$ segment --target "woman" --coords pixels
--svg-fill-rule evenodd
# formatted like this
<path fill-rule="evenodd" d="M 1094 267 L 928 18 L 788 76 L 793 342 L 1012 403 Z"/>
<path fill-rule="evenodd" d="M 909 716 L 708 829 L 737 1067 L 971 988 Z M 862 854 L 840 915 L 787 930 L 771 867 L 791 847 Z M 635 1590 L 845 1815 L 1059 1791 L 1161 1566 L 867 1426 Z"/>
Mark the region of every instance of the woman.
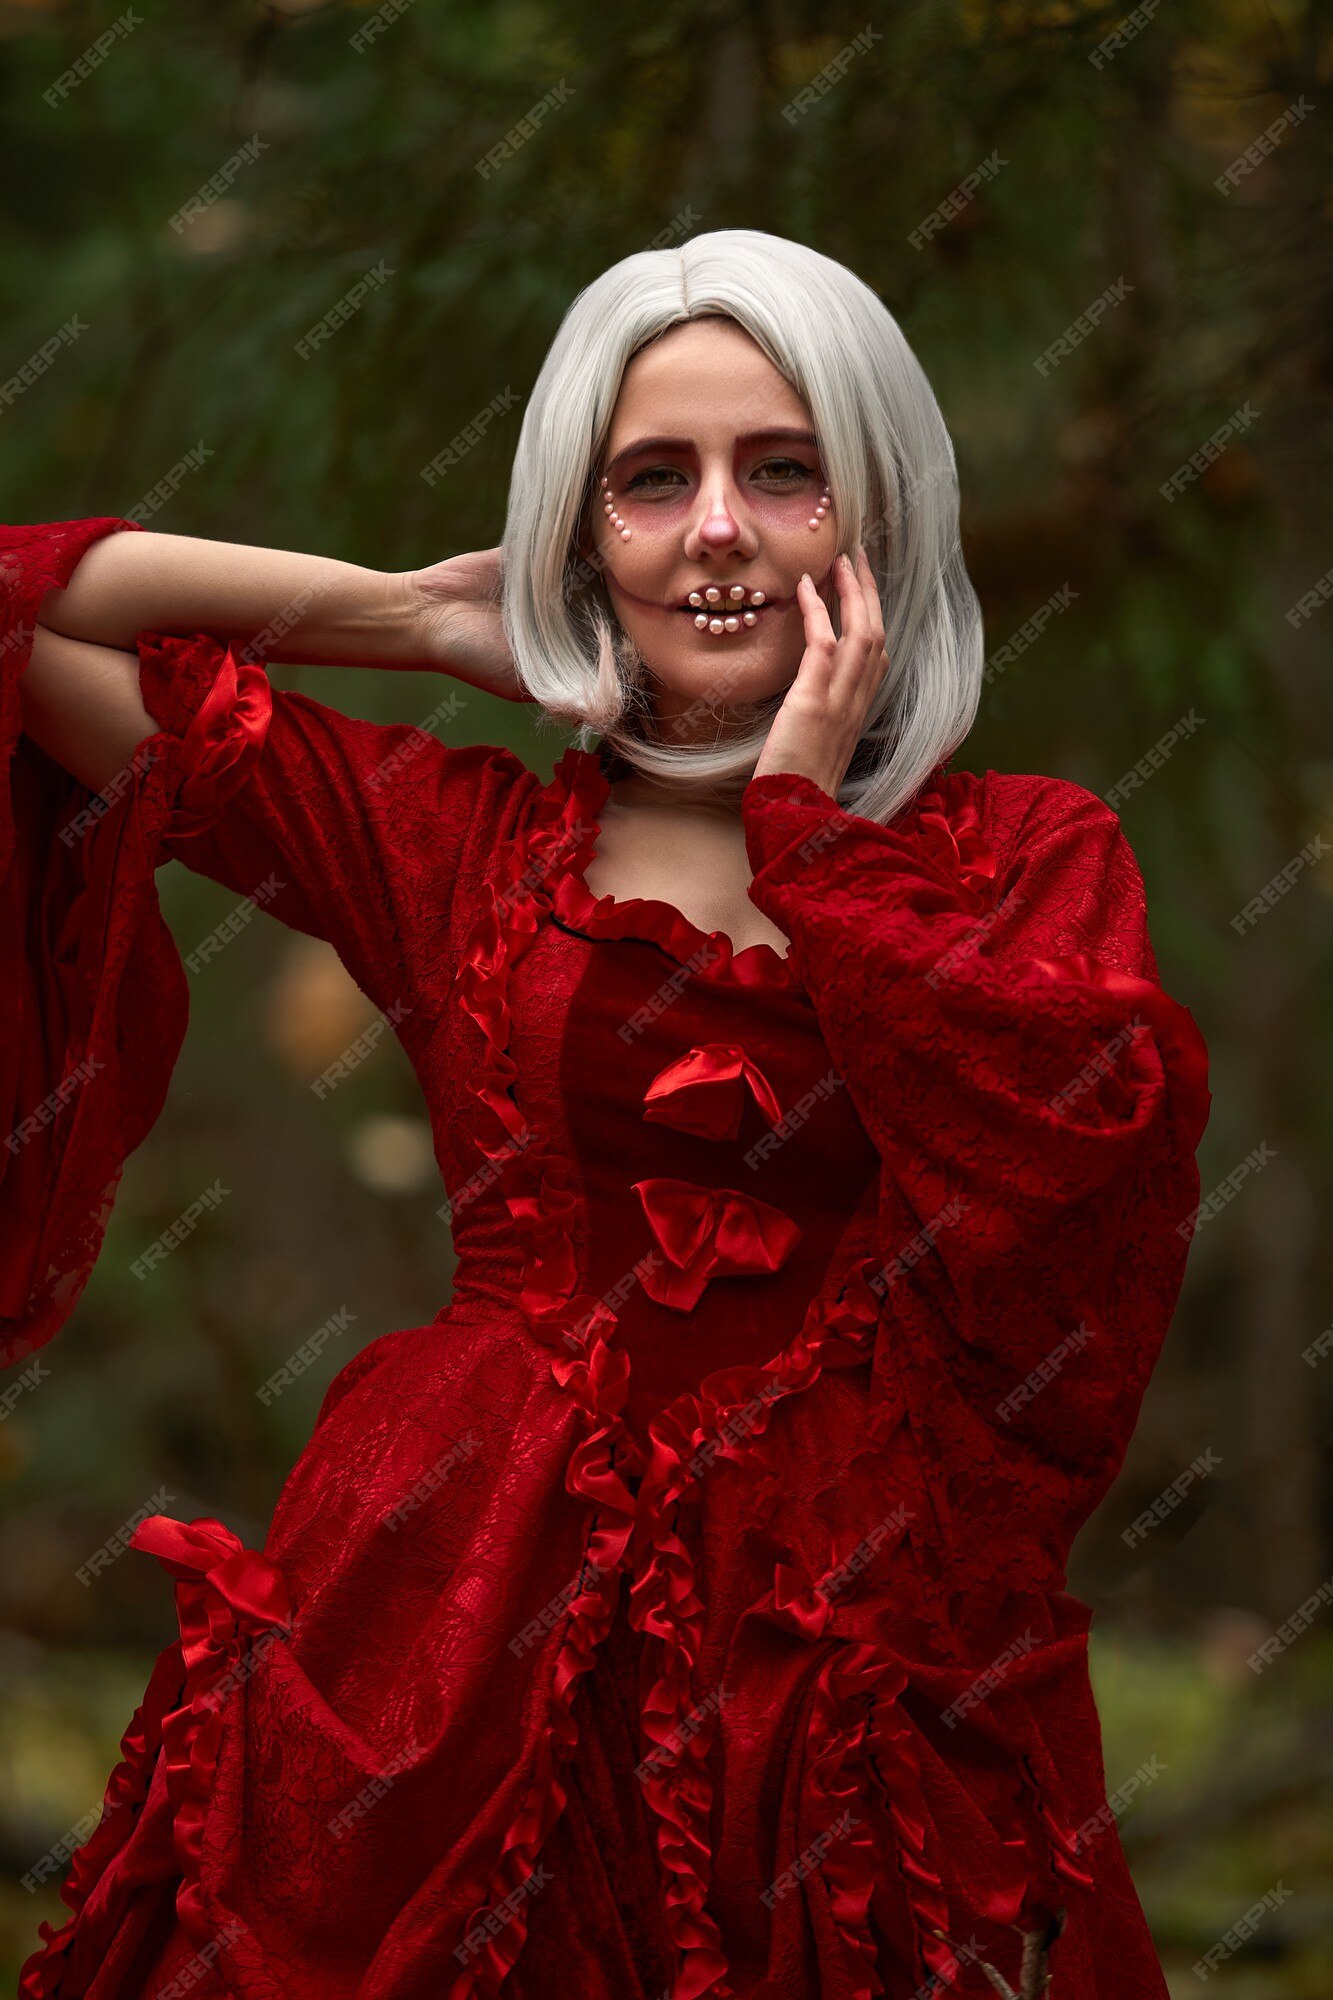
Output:
<path fill-rule="evenodd" d="M 983 659 L 978 609 L 961 561 L 951 447 L 929 387 L 891 315 L 850 272 L 799 244 L 730 230 L 620 262 L 574 301 L 522 425 L 503 549 L 394 578 L 311 557 L 142 533 L 112 517 L 6 531 L 8 725 L 18 731 L 7 908 L 16 941 L 2 1306 L 14 1360 L 66 1318 L 94 1261 L 121 1164 L 158 1114 L 186 1020 L 184 976 L 152 891 L 155 865 L 173 856 L 329 943 L 400 1034 L 429 1104 L 459 1255 L 453 1298 L 430 1325 L 382 1334 L 338 1374 L 258 1552 L 214 1521 L 146 1520 L 132 1539 L 174 1576 L 182 1638 L 162 1655 L 64 1895 L 74 1914 L 25 1967 L 23 1995 L 108 2000 L 160 1993 L 393 2000 L 567 1994 L 610 2000 L 1003 1993 L 1094 2000 L 1167 1993 L 1109 1811 L 1086 1654 L 1088 1608 L 1063 1590 L 1066 1551 L 1117 1472 L 1181 1282 L 1209 1092 L 1198 1029 L 1158 985 L 1138 869 L 1113 813 L 1066 780 L 946 770 L 975 713 Z M 508 751 L 360 721 L 270 684 L 252 656 L 435 669 L 599 732 L 542 782 Z"/>

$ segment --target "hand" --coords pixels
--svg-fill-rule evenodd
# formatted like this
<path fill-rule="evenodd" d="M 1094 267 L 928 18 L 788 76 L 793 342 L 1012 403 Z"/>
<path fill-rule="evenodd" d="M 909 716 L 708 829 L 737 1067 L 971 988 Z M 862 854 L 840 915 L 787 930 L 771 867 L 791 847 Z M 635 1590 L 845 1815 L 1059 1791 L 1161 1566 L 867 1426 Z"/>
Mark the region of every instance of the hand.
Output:
<path fill-rule="evenodd" d="M 503 629 L 500 605 L 502 577 L 500 548 L 465 554 L 404 574 L 416 652 L 451 676 L 507 700 L 525 702 L 534 699 L 521 685 Z"/>
<path fill-rule="evenodd" d="M 772 723 L 753 774 L 794 773 L 808 777 L 835 799 L 865 725 L 865 720 L 888 667 L 882 612 L 874 576 L 863 548 L 858 546 L 856 566 L 844 555 L 836 559 L 835 573 L 840 603 L 841 638 L 835 636 L 827 609 L 809 575 L 802 575 L 796 597 L 804 615 L 806 649 L 796 675 Z"/>

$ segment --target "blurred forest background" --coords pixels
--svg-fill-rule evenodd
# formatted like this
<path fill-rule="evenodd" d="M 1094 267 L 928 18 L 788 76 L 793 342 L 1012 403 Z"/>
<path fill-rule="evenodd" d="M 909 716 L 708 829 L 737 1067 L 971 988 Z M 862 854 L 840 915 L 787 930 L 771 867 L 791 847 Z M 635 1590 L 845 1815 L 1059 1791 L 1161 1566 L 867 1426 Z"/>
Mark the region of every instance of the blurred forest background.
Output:
<path fill-rule="evenodd" d="M 980 718 L 956 765 L 1065 775 L 1116 804 L 1145 874 L 1160 970 L 1210 1043 L 1214 1112 L 1200 1154 L 1209 1214 L 1195 1236 L 1184 1296 L 1121 1480 L 1079 1541 L 1070 1586 L 1094 1605 L 1093 1662 L 1112 1795 L 1148 1767 L 1119 1810 L 1123 1838 L 1176 1996 L 1198 1991 L 1194 1963 L 1258 1903 L 1254 1935 L 1226 1951 L 1209 1988 L 1241 2000 L 1327 2000 L 1333 1966 L 1333 1603 L 1257 1675 L 1248 1656 L 1333 1575 L 1328 1467 L 1333 1353 L 1329 1212 L 1331 761 L 1329 444 L 1332 338 L 1330 17 L 1311 0 L 1175 0 L 1160 6 L 914 1 L 870 11 L 831 0 L 661 0 L 652 10 L 431 1 L 86 5 L 0 0 L 1 383 L 72 321 L 55 362 L 0 404 L 4 519 L 23 522 L 146 509 L 152 529 L 317 551 L 396 571 L 499 541 L 522 404 L 573 293 L 622 254 L 738 224 L 796 237 L 851 266 L 895 312 L 934 385 L 958 450 L 968 564 L 985 606 L 990 669 Z M 424 1111 L 393 1039 L 323 1102 L 308 1081 L 375 1019 L 331 952 L 259 915 L 194 985 L 193 1022 L 165 1114 L 127 1169 L 99 1267 L 37 1381 L 0 1403 L 0 1970 L 14 1971 L 58 1897 L 21 1879 L 93 1810 L 154 1657 L 176 1632 L 170 1589 L 157 1562 L 133 1556 L 81 1587 L 78 1565 L 161 1488 L 175 1515 L 218 1514 L 254 1546 L 333 1374 L 376 1334 L 429 1321 L 448 1296 L 452 1258 Z M 447 680 L 359 670 L 274 667 L 275 680 L 377 720 L 422 721 L 451 691 Z M 565 742 L 522 709 L 465 691 L 449 739 L 508 743 L 546 776 Z M 157 879 L 182 950 L 211 932 L 235 899 L 171 862 Z M 355 1317 L 286 1394 L 264 1406 L 256 1390 L 327 1315 L 331 1295 Z M 215 1179 L 232 1192 L 145 1281 L 132 1260 Z M 183 228 L 170 218 L 244 147 L 226 190 Z M 370 272 L 361 302 L 317 349 L 298 344 Z M 472 424 L 481 434 L 442 478 L 422 470 Z M 1043 366 L 1052 344 L 1102 299 L 1095 325 Z M 1148 1533 L 1125 1533 L 1161 1495 L 1180 1495 Z"/>

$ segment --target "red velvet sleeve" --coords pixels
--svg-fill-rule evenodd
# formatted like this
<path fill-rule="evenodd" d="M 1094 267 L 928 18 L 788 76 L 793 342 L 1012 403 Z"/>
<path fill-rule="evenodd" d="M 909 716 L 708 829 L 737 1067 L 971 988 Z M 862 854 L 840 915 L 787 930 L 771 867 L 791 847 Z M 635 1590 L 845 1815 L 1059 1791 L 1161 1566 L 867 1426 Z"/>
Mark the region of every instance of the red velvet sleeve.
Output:
<path fill-rule="evenodd" d="M 1087 1476 L 1058 1541 L 1063 1543 L 1117 1469 L 1179 1290 L 1200 1183 L 1194 1153 L 1209 1112 L 1206 1048 L 1189 1012 L 1162 991 L 1148 937 L 1141 873 L 1115 814 L 1085 788 L 1057 779 L 999 776 L 1006 838 L 990 848 L 968 794 L 983 782 L 961 773 L 889 827 L 842 811 L 818 785 L 795 774 L 767 774 L 747 786 L 742 807 L 756 905 L 785 932 L 835 1063 L 886 1166 L 880 1201 L 881 1296 L 889 1307 L 877 1374 L 884 1396 L 905 1393 L 953 1466 L 1006 1459 L 1034 1502 L 1053 1456 Z M 1043 1465 L 1014 1471 L 1025 1445 Z"/>
<path fill-rule="evenodd" d="M 524 767 L 507 749 L 445 746 L 422 728 L 362 722 L 301 694 L 271 689 L 265 670 L 208 635 L 138 635 L 141 698 L 159 729 L 143 740 L 112 783 L 95 795 L 21 733 L 20 685 L 44 594 L 67 583 L 86 548 L 104 533 L 135 530 L 132 521 L 104 518 L 0 528 L 0 718 L 8 777 L 0 821 L 0 1365 L 20 1359 L 51 1337 L 75 1305 L 98 1254 L 122 1167 L 158 1117 L 188 1020 L 187 974 L 157 902 L 155 868 L 175 857 L 294 927 L 331 942 L 362 989 L 383 1009 L 412 1010 L 419 969 L 445 942 L 456 860 Z"/>

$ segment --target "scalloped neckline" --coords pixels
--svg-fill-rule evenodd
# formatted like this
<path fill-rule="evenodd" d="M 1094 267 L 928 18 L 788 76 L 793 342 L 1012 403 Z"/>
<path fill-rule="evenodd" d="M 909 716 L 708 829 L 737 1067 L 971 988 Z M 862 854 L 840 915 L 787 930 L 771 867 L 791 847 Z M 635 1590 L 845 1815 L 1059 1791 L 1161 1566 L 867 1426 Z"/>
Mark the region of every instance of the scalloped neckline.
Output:
<path fill-rule="evenodd" d="M 730 976 L 743 985 L 776 984 L 796 989 L 797 983 L 790 952 L 782 955 L 769 941 L 759 940 L 738 950 L 727 932 L 706 932 L 668 900 L 647 897 L 618 899 L 611 891 L 596 896 L 584 879 L 601 835 L 601 816 L 611 785 L 596 753 L 570 746 L 557 763 L 551 783 L 564 788 L 567 808 L 574 807 L 581 832 L 551 885 L 552 912 L 576 930 L 595 938 L 630 938 L 657 944 L 680 963 L 693 963 L 703 954 L 711 954 L 698 969 L 714 976 Z"/>

